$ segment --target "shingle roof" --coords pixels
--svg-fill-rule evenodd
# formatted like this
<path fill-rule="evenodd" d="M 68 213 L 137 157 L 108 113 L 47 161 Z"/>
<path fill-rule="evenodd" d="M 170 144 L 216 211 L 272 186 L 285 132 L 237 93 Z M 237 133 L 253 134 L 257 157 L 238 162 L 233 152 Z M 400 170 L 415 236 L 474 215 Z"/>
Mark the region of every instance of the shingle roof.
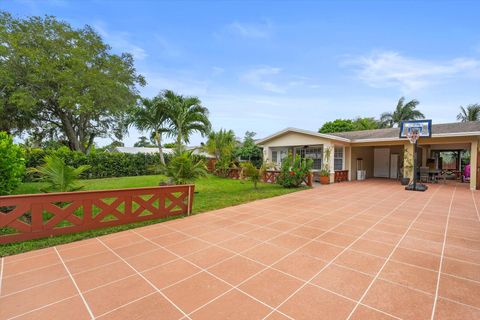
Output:
<path fill-rule="evenodd" d="M 353 131 L 347 132 L 329 133 L 335 136 L 352 140 L 375 139 L 387 139 L 398 138 L 399 134 L 399 128 L 389 128 L 385 129 L 368 130 L 360 131 Z M 469 122 L 459 122 L 455 123 L 435 124 L 432 125 L 432 135 L 448 134 L 455 133 L 480 132 L 480 121 L 473 121 Z"/>

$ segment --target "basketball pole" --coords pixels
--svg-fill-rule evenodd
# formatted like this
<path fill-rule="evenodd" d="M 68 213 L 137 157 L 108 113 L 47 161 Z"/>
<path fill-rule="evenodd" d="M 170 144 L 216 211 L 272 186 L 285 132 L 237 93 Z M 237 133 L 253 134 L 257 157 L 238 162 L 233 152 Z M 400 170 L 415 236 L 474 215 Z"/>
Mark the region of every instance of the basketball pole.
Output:
<path fill-rule="evenodd" d="M 417 180 L 417 153 L 418 139 L 417 139 L 414 144 L 414 149 L 413 160 L 414 164 L 413 169 L 413 190 L 416 190 Z"/>

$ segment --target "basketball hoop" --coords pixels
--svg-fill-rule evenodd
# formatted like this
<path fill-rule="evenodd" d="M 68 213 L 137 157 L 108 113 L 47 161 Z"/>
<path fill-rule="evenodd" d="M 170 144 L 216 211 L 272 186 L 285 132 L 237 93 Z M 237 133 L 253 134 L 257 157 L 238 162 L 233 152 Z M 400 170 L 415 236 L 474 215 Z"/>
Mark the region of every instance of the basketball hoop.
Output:
<path fill-rule="evenodd" d="M 420 130 L 417 128 L 410 128 L 407 133 L 406 136 L 411 143 L 414 144 L 416 143 L 420 135 Z"/>

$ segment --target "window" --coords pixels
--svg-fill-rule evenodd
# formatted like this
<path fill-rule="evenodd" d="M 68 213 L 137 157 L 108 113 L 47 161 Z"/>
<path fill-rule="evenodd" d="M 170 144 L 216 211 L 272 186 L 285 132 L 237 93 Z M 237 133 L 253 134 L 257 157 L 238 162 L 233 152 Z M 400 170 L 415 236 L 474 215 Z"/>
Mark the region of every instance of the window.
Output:
<path fill-rule="evenodd" d="M 277 155 L 277 151 L 272 151 L 272 161 L 273 163 L 277 163 L 277 159 L 278 159 Z"/>
<path fill-rule="evenodd" d="M 296 153 L 299 154 L 302 159 L 312 159 L 313 163 L 312 169 L 317 170 L 321 169 L 322 164 L 323 152 L 323 147 L 319 146 L 317 147 L 296 148 Z"/>
<path fill-rule="evenodd" d="M 342 146 L 338 147 L 336 146 L 334 149 L 334 171 L 343 170 L 343 148 Z"/>

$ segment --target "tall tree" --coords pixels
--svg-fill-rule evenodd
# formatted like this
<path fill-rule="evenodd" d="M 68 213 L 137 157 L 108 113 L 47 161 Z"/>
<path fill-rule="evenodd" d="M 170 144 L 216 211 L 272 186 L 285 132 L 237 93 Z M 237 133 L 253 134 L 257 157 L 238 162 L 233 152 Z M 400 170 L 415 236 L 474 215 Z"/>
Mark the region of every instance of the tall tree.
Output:
<path fill-rule="evenodd" d="M 172 134 L 176 135 L 176 141 L 178 148 L 184 143 L 188 143 L 191 134 L 197 132 L 204 136 L 210 132 L 211 124 L 208 118 L 209 113 L 207 108 L 202 106 L 200 99 L 196 97 L 179 95 L 170 90 L 165 90 L 162 94 L 162 99 L 169 107 L 169 115 L 171 123 Z"/>
<path fill-rule="evenodd" d="M 354 123 L 354 130 L 369 130 L 378 129 L 379 127 L 379 121 L 373 118 L 369 117 L 365 117 L 363 118 L 359 117 L 354 120 L 353 125 Z"/>
<path fill-rule="evenodd" d="M 457 116 L 457 120 L 463 122 L 475 121 L 479 121 L 480 119 L 480 104 L 471 104 L 466 107 L 460 106 L 460 112 Z"/>
<path fill-rule="evenodd" d="M 411 120 L 424 119 L 425 117 L 423 113 L 416 109 L 419 103 L 416 99 L 410 101 L 405 104 L 405 98 L 401 97 L 398 102 L 396 109 L 392 112 L 386 112 L 381 114 L 380 118 L 381 126 L 384 127 L 393 127 L 397 125 L 401 122 Z"/>
<path fill-rule="evenodd" d="M 353 131 L 354 129 L 354 125 L 352 120 L 348 119 L 335 119 L 337 120 L 325 122 L 319 130 L 319 133 L 326 133 L 324 134 L 331 133 L 340 132 Z"/>
<path fill-rule="evenodd" d="M 140 136 L 142 137 L 139 137 L 138 141 L 134 143 L 134 147 L 152 147 L 152 145 L 149 140 L 144 136 Z"/>
<path fill-rule="evenodd" d="M 218 132 L 212 131 L 208 134 L 208 139 L 205 146 L 205 150 L 210 154 L 214 155 L 217 160 L 223 157 L 231 157 L 233 151 L 237 143 L 233 130 L 220 129 Z"/>
<path fill-rule="evenodd" d="M 40 137 L 52 135 L 56 138 L 68 140 L 69 147 L 73 150 L 88 153 L 96 137 L 114 137 L 120 140 L 125 132 L 124 119 L 126 110 L 135 103 L 138 97 L 137 85 L 144 85 L 146 80 L 135 71 L 132 55 L 128 54 L 117 55 L 110 53 L 110 48 L 90 26 L 77 29 L 51 16 L 17 19 L 4 12 L 0 12 L 0 119 L 0 128 L 16 134 L 33 132 Z"/>
<path fill-rule="evenodd" d="M 262 157 L 262 151 L 260 147 L 255 143 L 254 137 L 256 134 L 255 132 L 247 131 L 245 135 L 244 139 L 240 146 L 239 145 L 234 154 L 242 159 L 250 161 L 255 161 L 257 164 Z"/>
<path fill-rule="evenodd" d="M 170 107 L 163 98 L 162 93 L 151 99 L 142 99 L 140 104 L 134 107 L 130 111 L 129 116 L 127 121 L 129 125 L 131 125 L 144 132 L 146 131 L 151 132 L 156 142 L 156 144 L 159 150 L 160 160 L 163 165 L 165 164 L 162 142 L 163 140 L 163 136 L 171 134 Z"/>

